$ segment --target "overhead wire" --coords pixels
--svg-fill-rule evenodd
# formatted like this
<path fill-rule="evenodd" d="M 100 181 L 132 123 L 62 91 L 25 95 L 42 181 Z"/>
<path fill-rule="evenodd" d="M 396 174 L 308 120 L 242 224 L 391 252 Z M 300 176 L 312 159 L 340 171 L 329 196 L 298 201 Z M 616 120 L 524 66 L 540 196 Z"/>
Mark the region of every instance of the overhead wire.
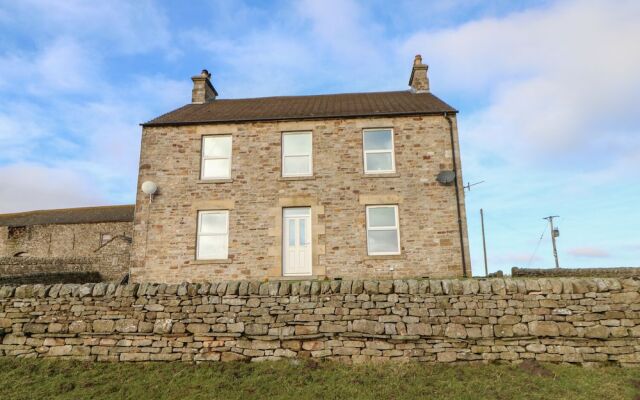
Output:
<path fill-rule="evenodd" d="M 535 256 L 539 248 L 541 242 L 547 229 L 546 223 L 544 227 L 539 239 L 533 252 L 527 264 L 527 268 L 531 267 L 531 263 Z"/>

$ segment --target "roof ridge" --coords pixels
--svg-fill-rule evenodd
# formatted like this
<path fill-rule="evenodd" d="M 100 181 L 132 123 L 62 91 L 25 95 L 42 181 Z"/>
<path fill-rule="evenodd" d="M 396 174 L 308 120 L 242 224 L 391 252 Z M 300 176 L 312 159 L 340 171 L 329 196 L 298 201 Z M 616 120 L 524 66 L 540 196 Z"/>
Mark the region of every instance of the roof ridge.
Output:
<path fill-rule="evenodd" d="M 415 93 L 408 90 L 397 90 L 395 91 L 385 91 L 363 92 L 355 92 L 335 93 L 315 94 L 293 95 L 271 96 L 254 97 L 238 98 L 216 98 L 215 102 L 222 101 L 239 101 L 254 100 L 277 99 L 305 98 L 316 97 L 346 96 L 349 95 L 370 95 L 400 93 L 410 93 L 420 95 L 429 93 Z M 204 104 L 210 104 L 209 102 Z"/>
<path fill-rule="evenodd" d="M 130 204 L 125 205 L 115 205 L 54 209 L 26 211 L 16 213 L 0 214 L 0 226 L 24 226 L 54 224 L 67 224 L 82 223 L 105 222 L 119 222 L 132 221 L 135 210 L 135 206 Z"/>
<path fill-rule="evenodd" d="M 218 99 L 202 104 L 188 104 L 142 124 L 146 126 L 187 125 L 214 123 L 232 123 L 283 120 L 300 120 L 324 118 L 347 118 L 389 116 L 432 115 L 445 113 L 457 113 L 455 109 L 431 93 L 417 93 L 407 90 L 397 91 L 366 92 L 288 96 L 278 96 L 231 99 Z"/>
<path fill-rule="evenodd" d="M 135 204 L 123 204 L 121 205 L 117 205 L 95 206 L 73 207 L 68 208 L 48 209 L 41 209 L 35 210 L 23 211 L 12 213 L 0 213 L 0 218 L 5 217 L 13 217 L 30 214 L 41 213 L 58 212 L 62 211 L 79 210 L 90 210 L 111 208 L 115 208 L 122 207 L 122 208 L 129 207 L 135 207 Z"/>

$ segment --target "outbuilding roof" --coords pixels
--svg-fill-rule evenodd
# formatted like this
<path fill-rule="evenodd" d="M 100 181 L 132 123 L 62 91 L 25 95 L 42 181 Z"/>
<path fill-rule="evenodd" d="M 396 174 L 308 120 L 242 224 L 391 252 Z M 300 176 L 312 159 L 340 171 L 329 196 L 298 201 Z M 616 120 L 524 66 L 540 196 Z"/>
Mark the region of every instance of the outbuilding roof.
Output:
<path fill-rule="evenodd" d="M 301 96 L 268 97 L 239 99 L 218 99 L 202 104 L 189 104 L 142 124 L 144 126 L 184 125 L 193 124 L 274 120 L 364 117 L 369 116 L 396 116 L 453 113 L 458 111 L 431 93 L 418 93 L 410 91 L 391 91 L 387 92 L 355 93 Z"/>
<path fill-rule="evenodd" d="M 6 214 L 0 214 L 0 226 L 10 226 L 8 227 L 54 224 L 72 224 L 87 223 L 110 222 L 129 222 L 133 221 L 134 213 L 134 205 L 118 205 L 116 206 L 107 206 L 74 208 L 43 210 Z"/>

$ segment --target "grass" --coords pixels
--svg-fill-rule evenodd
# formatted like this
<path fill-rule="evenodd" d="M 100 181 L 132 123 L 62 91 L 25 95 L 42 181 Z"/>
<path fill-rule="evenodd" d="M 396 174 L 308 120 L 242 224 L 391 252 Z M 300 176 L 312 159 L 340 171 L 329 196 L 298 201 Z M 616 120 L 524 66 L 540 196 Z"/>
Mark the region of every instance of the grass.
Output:
<path fill-rule="evenodd" d="M 73 361 L 0 358 L 0 399 L 205 399 L 401 399 L 597 399 L 640 399 L 640 369 L 609 366 L 600 368 L 584 368 L 577 366 L 538 364 L 519 366 L 495 364 L 485 365 L 439 365 L 408 363 L 393 363 L 350 366 L 331 362 L 316 363 L 311 361 L 252 363 L 213 363 L 196 365 L 183 363 L 114 364 Z"/>

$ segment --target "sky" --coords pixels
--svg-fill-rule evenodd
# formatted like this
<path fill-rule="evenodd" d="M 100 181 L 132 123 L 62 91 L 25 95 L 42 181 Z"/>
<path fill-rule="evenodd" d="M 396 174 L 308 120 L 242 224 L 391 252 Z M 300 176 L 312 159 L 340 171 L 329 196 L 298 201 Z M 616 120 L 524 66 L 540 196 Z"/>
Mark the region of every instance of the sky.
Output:
<path fill-rule="evenodd" d="M 549 1 L 413 0 L 389 2 L 381 0 L 219 1 L 66 1 L 0 0 L 0 213 L 51 208 L 134 203 L 141 129 L 138 124 L 190 102 L 191 77 L 206 67 L 221 98 L 232 98 L 406 89 L 414 54 L 421 54 L 428 65 L 432 92 L 459 110 L 459 130 L 464 182 L 479 183 L 465 194 L 474 275 L 484 274 L 479 209 L 484 208 L 489 271 L 510 271 L 511 267 L 549 267 L 553 265 L 549 231 L 543 216 L 559 215 L 558 259 L 563 267 L 634 266 L 640 265 L 640 55 L 640 1 Z"/>

